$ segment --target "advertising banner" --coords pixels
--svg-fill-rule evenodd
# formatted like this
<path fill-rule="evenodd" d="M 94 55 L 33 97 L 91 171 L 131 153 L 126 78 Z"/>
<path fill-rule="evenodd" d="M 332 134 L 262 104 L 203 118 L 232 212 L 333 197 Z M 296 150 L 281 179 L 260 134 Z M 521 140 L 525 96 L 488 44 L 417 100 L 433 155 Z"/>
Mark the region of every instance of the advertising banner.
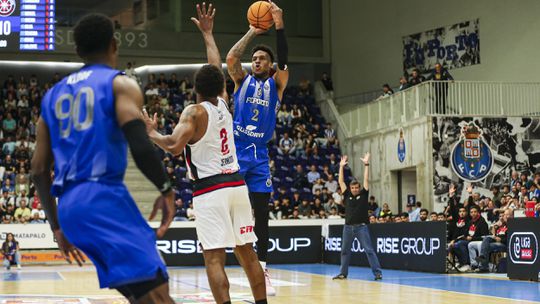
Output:
<path fill-rule="evenodd" d="M 306 226 L 297 225 L 293 226 L 281 226 L 269 228 L 270 240 L 268 257 L 268 261 L 275 264 L 298 263 L 320 263 L 322 254 L 321 226 Z M 204 265 L 202 249 L 197 239 L 195 228 L 170 228 L 163 239 L 157 241 L 157 247 L 168 266 L 187 266 Z M 234 255 L 232 249 L 227 249 L 227 264 L 238 264 Z"/>
<path fill-rule="evenodd" d="M 7 233 L 13 233 L 16 241 L 19 242 L 20 249 L 46 249 L 57 248 L 57 245 L 54 239 L 54 235 L 48 224 L 2 224 L 0 227 L 0 242 L 4 243 Z"/>
<path fill-rule="evenodd" d="M 507 274 L 510 279 L 529 280 L 538 281 L 540 269 L 539 249 L 540 227 L 540 218 L 510 218 L 508 224 L 508 257 Z"/>
<path fill-rule="evenodd" d="M 376 224 L 368 225 L 373 245 L 383 269 L 397 269 L 444 273 L 446 269 L 446 222 L 415 222 L 411 223 L 398 223 Z M 324 263 L 340 264 L 343 225 L 330 225 L 328 236 L 324 241 Z M 351 251 L 351 266 L 369 266 L 366 255 L 358 239 L 354 238 Z"/>

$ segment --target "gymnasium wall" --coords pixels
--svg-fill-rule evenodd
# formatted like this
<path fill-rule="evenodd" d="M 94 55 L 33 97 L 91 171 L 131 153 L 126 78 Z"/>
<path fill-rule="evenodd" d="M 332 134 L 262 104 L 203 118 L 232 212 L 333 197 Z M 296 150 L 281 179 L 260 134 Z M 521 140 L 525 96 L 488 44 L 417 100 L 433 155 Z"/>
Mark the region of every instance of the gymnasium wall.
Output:
<path fill-rule="evenodd" d="M 398 144 L 400 137 L 400 129 L 396 127 L 388 128 L 375 132 L 368 133 L 350 140 L 343 152 L 351 156 L 349 161 L 354 176 L 362 180 L 364 167 L 360 159 L 368 150 L 371 154 L 370 169 L 370 195 L 374 195 L 381 206 L 385 202 L 389 204 L 391 211 L 398 212 L 398 171 L 402 171 L 402 210 L 405 209 L 407 194 L 414 194 L 417 201 L 421 201 L 426 208 L 433 210 L 432 189 L 432 179 L 431 142 L 429 118 L 424 117 L 402 124 L 403 136 L 405 143 L 405 157 L 401 163 L 398 157 Z M 416 174 L 416 184 L 409 179 Z"/>
<path fill-rule="evenodd" d="M 366 0 L 362 1 L 330 1 L 330 18 L 332 75 L 337 97 L 379 89 L 384 82 L 395 86 L 403 72 L 402 55 L 402 36 L 425 31 L 467 20 L 480 19 L 480 50 L 481 64 L 449 71 L 455 79 L 463 80 L 510 81 L 540 81 L 540 61 L 534 59 L 540 46 L 540 20 L 537 15 L 540 10 L 540 1 L 532 0 L 511 1 L 499 0 L 478 0 L 430 1 L 426 0 L 390 1 Z"/>

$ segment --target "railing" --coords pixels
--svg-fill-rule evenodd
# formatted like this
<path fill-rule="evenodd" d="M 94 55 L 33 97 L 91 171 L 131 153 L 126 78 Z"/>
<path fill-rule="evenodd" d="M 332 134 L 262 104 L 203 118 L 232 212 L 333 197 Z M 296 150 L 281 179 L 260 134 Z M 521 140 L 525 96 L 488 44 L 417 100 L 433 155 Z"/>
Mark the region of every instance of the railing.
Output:
<path fill-rule="evenodd" d="M 380 98 L 366 104 L 362 104 L 354 109 L 341 113 L 340 118 L 346 131 L 344 133 L 353 136 L 389 127 L 426 116 L 540 116 L 540 83 L 514 83 L 454 81 L 450 82 L 440 81 L 429 81 L 392 95 L 388 97 Z"/>

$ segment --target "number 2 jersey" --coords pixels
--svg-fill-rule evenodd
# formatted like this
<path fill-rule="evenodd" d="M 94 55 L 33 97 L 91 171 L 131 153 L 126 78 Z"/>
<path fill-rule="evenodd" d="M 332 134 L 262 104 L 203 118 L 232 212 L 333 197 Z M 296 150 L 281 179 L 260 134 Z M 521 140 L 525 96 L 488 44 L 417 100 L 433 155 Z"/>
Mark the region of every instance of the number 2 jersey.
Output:
<path fill-rule="evenodd" d="M 70 185 L 88 181 L 97 181 L 105 183 L 122 184 L 127 162 L 127 142 L 120 127 L 117 122 L 115 110 L 115 100 L 113 90 L 113 79 L 123 73 L 106 65 L 94 64 L 84 66 L 78 71 L 66 77 L 47 92 L 42 101 L 41 110 L 41 115 L 48 127 L 51 145 L 54 157 L 54 179 L 51 191 L 53 195 L 58 196 Z"/>
<path fill-rule="evenodd" d="M 189 173 L 192 180 L 198 180 L 222 174 L 232 174 L 237 172 L 239 168 L 236 152 L 235 140 L 232 132 L 233 126 L 232 116 L 229 111 L 224 100 L 218 97 L 218 106 L 206 101 L 200 103 L 205 109 L 208 115 L 208 123 L 206 132 L 200 140 L 193 144 L 186 145 L 185 150 L 186 161 Z"/>
<path fill-rule="evenodd" d="M 244 79 L 241 85 L 237 90 L 234 95 L 235 106 L 234 111 L 234 132 L 235 138 L 243 147 L 247 144 L 254 144 L 260 147 L 266 147 L 266 144 L 272 139 L 276 123 L 276 115 L 280 105 L 275 80 L 271 77 L 265 80 L 260 80 L 249 74 Z"/>

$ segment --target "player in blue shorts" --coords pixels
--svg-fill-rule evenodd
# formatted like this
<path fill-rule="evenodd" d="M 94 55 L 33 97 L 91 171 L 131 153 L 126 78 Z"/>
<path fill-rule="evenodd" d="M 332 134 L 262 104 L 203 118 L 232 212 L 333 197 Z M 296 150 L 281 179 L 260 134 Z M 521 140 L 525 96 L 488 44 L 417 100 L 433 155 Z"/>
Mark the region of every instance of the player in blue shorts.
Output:
<path fill-rule="evenodd" d="M 277 36 L 277 69 L 273 70 L 274 55 L 271 49 L 264 45 L 257 45 L 252 51 L 252 73 L 250 74 L 242 68 L 240 59 L 245 52 L 247 46 L 256 36 L 266 31 L 250 26 L 249 31 L 232 47 L 227 56 L 227 66 L 229 75 L 235 83 L 234 96 L 234 132 L 240 171 L 246 181 L 250 194 L 250 198 L 255 217 L 255 230 L 257 238 L 257 253 L 262 266 L 265 271 L 267 290 L 267 295 L 275 295 L 275 291 L 270 282 L 266 264 L 269 238 L 268 231 L 268 204 L 272 190 L 267 143 L 272 139 L 276 122 L 276 116 L 289 76 L 287 65 L 288 49 L 281 10 L 275 3 L 271 2 L 271 13 L 275 24 Z"/>
<path fill-rule="evenodd" d="M 37 145 L 32 161 L 33 179 L 59 247 L 66 260 L 71 263 L 71 255 L 81 266 L 83 261 L 79 248 L 91 259 L 96 268 L 101 288 L 115 288 L 132 303 L 175 303 L 169 295 L 168 278 L 166 268 L 156 248 L 156 235 L 142 216 L 123 182 L 127 161 L 127 148 L 128 144 L 138 168 L 162 193 L 154 205 L 151 219 L 160 208 L 164 211 L 161 225 L 157 231 L 157 237 L 162 237 L 174 217 L 173 193 L 171 185 L 153 145 L 147 135 L 141 112 L 144 97 L 137 83 L 113 68 L 117 64 L 118 50 L 112 21 L 104 15 L 92 14 L 82 18 L 73 30 L 77 53 L 86 63 L 80 70 L 66 77 L 47 92 L 42 102 L 41 117 L 38 122 Z M 54 161 L 54 182 L 49 172 Z M 59 199 L 56 206 L 55 197 Z"/>

